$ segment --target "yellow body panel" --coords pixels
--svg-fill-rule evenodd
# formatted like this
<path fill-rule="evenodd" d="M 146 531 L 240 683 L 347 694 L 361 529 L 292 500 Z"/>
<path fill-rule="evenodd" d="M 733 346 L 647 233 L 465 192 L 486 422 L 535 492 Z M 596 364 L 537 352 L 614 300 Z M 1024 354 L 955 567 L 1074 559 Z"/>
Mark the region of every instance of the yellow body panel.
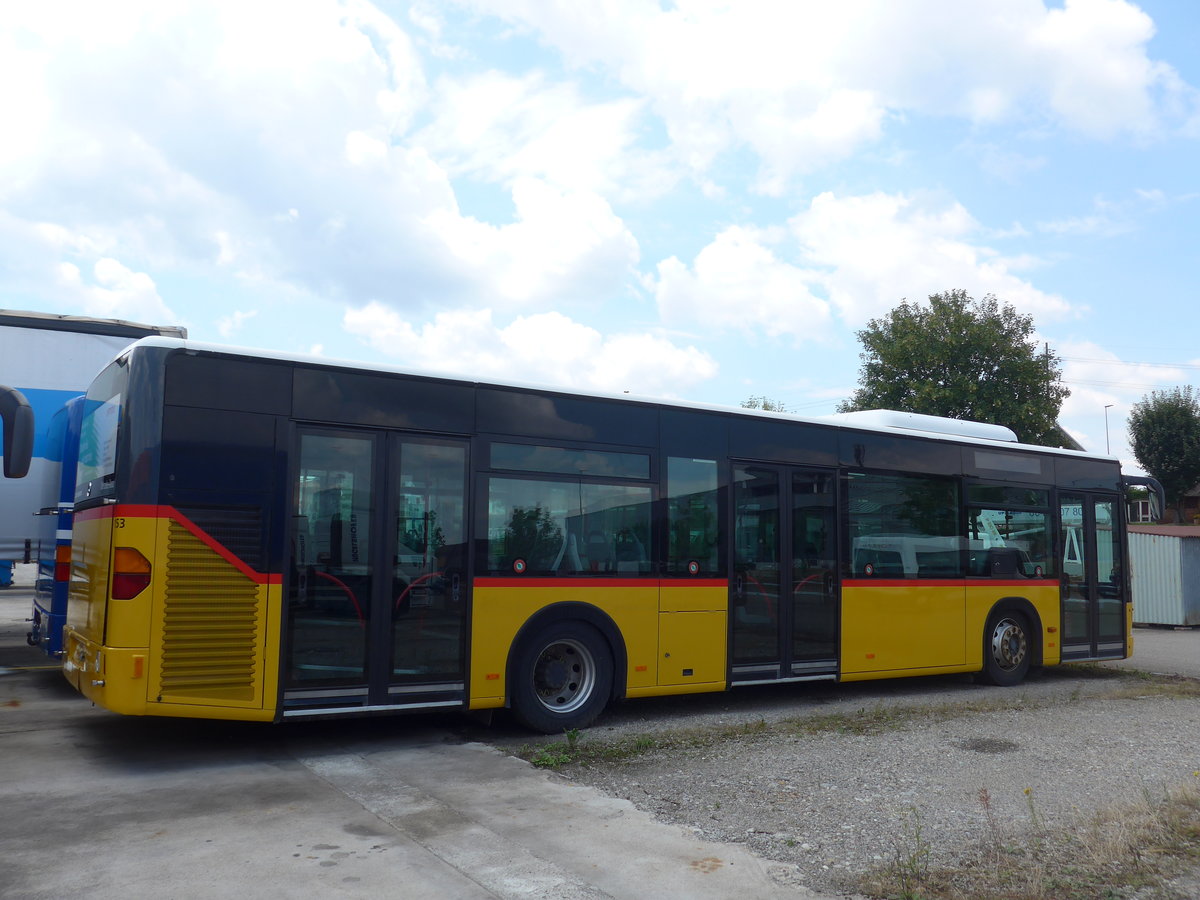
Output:
<path fill-rule="evenodd" d="M 157 561 L 166 559 L 159 533 L 161 519 L 142 517 L 117 517 L 112 520 L 112 548 L 125 547 L 136 549 L 152 564 L 152 585 L 132 599 L 118 600 L 109 596 L 104 641 L 105 646 L 111 648 L 139 648 L 144 653 L 149 641 L 150 627 L 155 595 L 161 591 L 162 580 Z"/>
<path fill-rule="evenodd" d="M 510 648 L 521 627 L 538 611 L 553 604 L 567 602 L 585 603 L 604 612 L 613 620 L 625 643 L 627 696 L 636 696 L 721 690 L 725 688 L 727 588 L 706 586 L 659 586 L 655 581 L 639 585 L 598 586 L 593 584 L 576 586 L 561 581 L 532 586 L 528 582 L 512 586 L 476 586 L 474 590 L 470 658 L 470 709 L 498 708 L 506 703 L 506 672 Z"/>
<path fill-rule="evenodd" d="M 966 664 L 965 633 L 965 587 L 960 583 L 945 586 L 917 583 L 911 586 L 847 586 L 842 591 L 842 648 L 841 669 L 843 677 L 857 673 L 960 666 Z"/>
<path fill-rule="evenodd" d="M 726 664 L 726 614 L 722 611 L 706 612 L 664 612 L 659 617 L 659 635 L 658 686 L 671 686 L 707 684 L 710 690 L 724 689 Z"/>
<path fill-rule="evenodd" d="M 1041 619 L 1041 631 L 1031 637 L 1040 642 L 1043 665 L 1055 665 L 1061 661 L 1059 588 L 1052 584 L 999 585 L 985 581 L 942 585 L 920 584 L 897 586 L 846 586 L 842 594 L 842 639 L 841 680 L 854 681 L 866 678 L 981 670 L 983 666 L 984 633 L 987 617 L 997 602 L 1006 597 L 1019 597 L 1029 601 Z"/>
<path fill-rule="evenodd" d="M 718 586 L 708 585 L 695 586 L 684 583 L 680 584 L 671 583 L 662 585 L 659 590 L 659 610 L 664 613 L 683 612 L 709 612 L 716 611 L 725 612 L 728 607 L 729 588 L 724 583 Z"/>
<path fill-rule="evenodd" d="M 151 515 L 117 517 L 86 519 L 76 525 L 74 543 L 84 548 L 73 579 L 69 621 L 64 633 L 64 673 L 77 689 L 96 704 L 120 713 L 269 721 L 275 717 L 281 630 L 282 586 L 262 583 L 245 574 L 180 523 Z M 110 597 L 113 551 L 118 547 L 136 548 L 151 564 L 151 583 L 134 598 L 119 601 Z"/>
<path fill-rule="evenodd" d="M 86 639 L 98 642 L 104 638 L 104 619 L 107 603 L 112 557 L 112 517 L 77 517 L 73 525 L 72 542 L 72 568 L 66 628 Z"/>

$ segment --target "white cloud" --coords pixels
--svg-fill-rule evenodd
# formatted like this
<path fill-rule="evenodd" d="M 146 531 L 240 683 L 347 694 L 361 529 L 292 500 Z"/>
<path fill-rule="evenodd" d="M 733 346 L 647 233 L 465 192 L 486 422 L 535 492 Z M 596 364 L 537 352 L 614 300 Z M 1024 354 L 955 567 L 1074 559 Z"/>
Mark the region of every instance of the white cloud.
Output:
<path fill-rule="evenodd" d="M 933 293 L 960 287 L 977 298 L 990 293 L 1039 320 L 1061 318 L 1073 310 L 1065 299 L 1039 290 L 1013 272 L 1030 264 L 1028 257 L 1006 258 L 976 240 L 982 228 L 962 205 L 954 202 L 921 200 L 904 195 L 879 193 L 841 198 L 827 191 L 814 198 L 809 209 L 792 218 L 789 222 L 806 264 L 821 271 L 821 279 L 830 300 L 847 323 L 858 328 L 869 318 L 885 313 L 904 298 L 918 302 Z"/>
<path fill-rule="evenodd" d="M 1029 255 L 1005 256 L 979 242 L 985 231 L 961 204 L 885 193 L 846 197 L 824 193 L 788 222 L 790 230 L 729 227 L 698 253 L 690 266 L 673 256 L 661 262 L 652 285 L 663 321 L 669 326 L 718 334 L 733 331 L 791 337 L 796 341 L 828 339 L 833 330 L 832 311 L 836 311 L 843 323 L 857 329 L 872 317 L 884 314 L 904 298 L 918 302 L 935 293 L 960 287 L 978 299 L 989 292 L 1039 321 L 1061 319 L 1075 310 L 1065 299 L 1039 290 L 1016 273 L 1040 263 Z"/>
<path fill-rule="evenodd" d="M 451 372 L 470 377 L 525 381 L 572 388 L 662 396 L 676 393 L 716 375 L 717 365 L 709 355 L 691 346 L 681 347 L 658 335 L 626 333 L 608 336 L 556 312 L 517 317 L 503 327 L 495 323 L 491 309 L 462 309 L 440 313 L 431 321 L 415 325 L 395 310 L 378 302 L 347 310 L 344 319 L 345 329 L 379 351 L 417 369 Z"/>
<path fill-rule="evenodd" d="M 1032 30 L 1028 37 L 1041 73 L 1046 74 L 1046 91 L 1050 107 L 1069 126 L 1091 136 L 1108 137 L 1122 131 L 1145 134 L 1158 130 L 1162 111 L 1156 96 L 1161 90 L 1174 95 L 1187 91 L 1175 72 L 1167 65 L 1148 59 L 1145 48 L 1154 34 L 1153 22 L 1143 10 L 1123 0 L 1067 0 L 1063 9 L 1047 9 L 1044 17 Z"/>
<path fill-rule="evenodd" d="M 758 189 L 777 194 L 789 178 L 845 157 L 879 138 L 889 117 L 914 113 L 960 117 L 984 126 L 1012 120 L 1046 121 L 1092 137 L 1145 136 L 1168 126 L 1183 128 L 1200 120 L 1197 94 L 1171 67 L 1148 57 L 1153 25 L 1145 13 L 1126 0 L 1067 0 L 1065 8 L 1049 8 L 1040 0 L 911 0 L 847 0 L 843 3 L 687 0 L 665 7 L 656 0 L 619 0 L 583 7 L 569 0 L 463 0 L 464 4 L 529 29 L 557 49 L 568 66 L 606 70 L 637 95 L 648 97 L 665 124 L 680 158 L 699 178 L 721 153 L 745 144 L 761 158 Z"/>
<path fill-rule="evenodd" d="M 661 155 L 636 146 L 644 102 L 630 97 L 598 102 L 586 102 L 576 84 L 548 82 L 544 75 L 535 71 L 518 77 L 491 70 L 457 79 L 444 78 L 438 83 L 430 105 L 435 119 L 414 138 L 431 151 L 452 176 L 466 175 L 507 184 L 524 177 L 538 178 L 563 188 L 631 198 L 662 194 L 673 186 L 677 176 L 663 165 Z"/>
<path fill-rule="evenodd" d="M 220 318 L 217 323 L 218 332 L 224 338 L 228 339 L 240 331 L 246 322 L 258 314 L 257 310 L 250 311 L 235 311 L 231 314 Z"/>
<path fill-rule="evenodd" d="M 65 295 L 75 295 L 76 302 L 91 316 L 106 318 L 116 318 L 154 324 L 174 324 L 178 319 L 160 297 L 154 282 L 147 274 L 133 271 L 114 259 L 105 257 L 95 261 L 92 272 L 93 283 L 87 283 L 78 267 L 70 263 L 61 263 L 58 272 L 58 282 Z"/>
<path fill-rule="evenodd" d="M 515 222 L 497 227 L 447 210 L 434 211 L 425 221 L 430 229 L 466 268 L 464 273 L 478 280 L 480 287 L 493 292 L 496 300 L 519 303 L 589 299 L 613 295 L 631 274 L 639 256 L 636 240 L 604 200 L 594 194 L 564 190 L 531 178 L 520 178 L 514 185 Z"/>
<path fill-rule="evenodd" d="M 787 336 L 798 342 L 826 337 L 830 324 L 829 304 L 810 292 L 816 276 L 778 259 L 770 245 L 778 241 L 778 235 L 743 227 L 730 227 L 720 234 L 698 254 L 690 267 L 673 256 L 659 263 L 655 292 L 660 314 L 667 325 L 687 329 L 702 328 L 709 331 L 763 332 L 770 336 Z"/>

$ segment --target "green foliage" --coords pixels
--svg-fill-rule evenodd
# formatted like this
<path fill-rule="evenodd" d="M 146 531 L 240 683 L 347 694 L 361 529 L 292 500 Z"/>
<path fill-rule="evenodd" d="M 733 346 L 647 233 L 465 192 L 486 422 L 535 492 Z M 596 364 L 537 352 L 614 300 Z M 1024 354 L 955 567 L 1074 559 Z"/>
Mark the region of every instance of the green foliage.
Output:
<path fill-rule="evenodd" d="M 1200 402 L 1190 385 L 1166 391 L 1154 391 L 1133 406 L 1128 421 L 1133 453 L 1139 464 L 1163 485 L 1167 502 L 1181 509 L 1184 493 L 1200 482 Z"/>
<path fill-rule="evenodd" d="M 758 396 L 752 396 L 741 402 L 740 407 L 750 409 L 760 409 L 768 411 L 785 412 L 789 411 L 785 404 L 781 401 L 773 400 L 763 395 Z"/>
<path fill-rule="evenodd" d="M 1060 381 L 1061 369 L 1053 353 L 1040 351 L 1035 341 L 1032 317 L 1021 315 L 989 294 L 977 302 L 961 289 L 930 295 L 928 306 L 904 301 L 887 315 L 873 320 L 857 334 L 863 348 L 858 390 L 838 408 L 843 412 L 880 408 L 999 424 L 1011 428 L 1023 442 L 1062 447 L 1066 439 L 1057 425 L 1058 412 L 1069 391 Z"/>

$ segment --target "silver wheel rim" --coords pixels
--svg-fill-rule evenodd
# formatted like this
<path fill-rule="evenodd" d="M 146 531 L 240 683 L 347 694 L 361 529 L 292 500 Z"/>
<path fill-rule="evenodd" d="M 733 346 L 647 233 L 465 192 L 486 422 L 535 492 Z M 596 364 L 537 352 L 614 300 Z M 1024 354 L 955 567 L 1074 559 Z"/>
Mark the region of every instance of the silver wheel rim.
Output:
<path fill-rule="evenodd" d="M 555 713 L 569 713 L 577 710 L 587 702 L 593 693 L 596 681 L 596 667 L 593 656 L 586 645 L 576 640 L 564 639 L 552 643 L 544 648 L 535 661 L 533 672 L 533 685 L 535 695 L 544 708 Z"/>
<path fill-rule="evenodd" d="M 993 660 L 1001 670 L 1010 671 L 1017 669 L 1025 660 L 1028 650 L 1027 638 L 1023 627 L 1015 619 L 1005 618 L 997 622 L 992 634 L 991 645 Z"/>

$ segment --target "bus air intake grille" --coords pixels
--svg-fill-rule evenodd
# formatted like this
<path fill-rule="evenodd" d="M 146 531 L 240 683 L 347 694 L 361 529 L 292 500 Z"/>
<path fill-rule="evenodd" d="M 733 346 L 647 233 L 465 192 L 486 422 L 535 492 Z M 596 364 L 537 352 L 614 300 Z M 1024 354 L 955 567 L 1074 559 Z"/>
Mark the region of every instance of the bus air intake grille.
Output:
<path fill-rule="evenodd" d="M 182 697 L 192 701 L 254 701 L 256 693 L 256 666 L 261 609 L 258 589 L 255 583 L 240 572 L 185 527 L 172 520 L 169 527 L 169 558 L 164 605 L 160 693 L 163 698 Z"/>

